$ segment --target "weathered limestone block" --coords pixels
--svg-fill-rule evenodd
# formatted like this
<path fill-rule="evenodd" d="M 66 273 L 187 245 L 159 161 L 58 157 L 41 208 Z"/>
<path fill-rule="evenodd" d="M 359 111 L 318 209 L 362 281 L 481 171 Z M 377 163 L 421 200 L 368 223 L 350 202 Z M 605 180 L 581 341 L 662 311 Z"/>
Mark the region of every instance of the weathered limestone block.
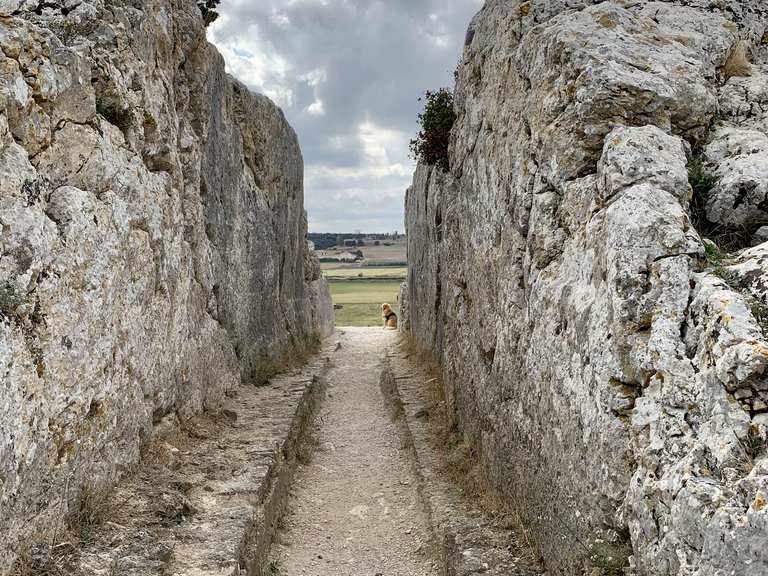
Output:
<path fill-rule="evenodd" d="M 764 131 L 768 117 L 768 69 L 764 66 L 754 66 L 751 76 L 743 78 L 731 78 L 718 92 L 723 105 L 722 114 L 723 118 L 713 132 L 704 154 L 709 169 L 717 180 L 706 202 L 706 215 L 710 222 L 730 227 L 744 227 L 755 229 L 768 223 L 768 137 Z"/>
<path fill-rule="evenodd" d="M 332 334 L 335 328 L 335 318 L 332 298 L 330 288 L 325 278 L 320 278 L 310 283 L 310 299 L 312 324 L 318 336 L 322 337 L 326 337 Z"/>
<path fill-rule="evenodd" d="M 749 291 L 714 274 L 690 215 L 691 187 L 687 169 L 693 151 L 706 147 L 708 167 L 738 172 L 734 159 L 745 155 L 756 170 L 766 125 L 732 120 L 742 104 L 727 105 L 723 84 L 764 86 L 752 79 L 723 79 L 722 68 L 737 43 L 744 38 L 757 58 L 768 18 L 768 6 L 761 2 L 622 2 L 490 0 L 472 22 L 458 73 L 450 175 L 419 165 L 406 198 L 409 261 L 408 294 L 411 333 L 440 357 L 448 400 L 462 429 L 478 446 L 491 481 L 526 522 L 553 574 L 590 574 L 609 555 L 627 555 L 639 575 L 768 574 L 766 454 L 759 443 L 768 345 Z M 722 216 L 729 221 L 740 218 L 731 207 Z"/>
<path fill-rule="evenodd" d="M 451 204 L 442 200 L 441 194 L 449 194 L 454 191 L 451 177 L 436 170 L 419 167 L 416 172 L 413 186 L 406 195 L 406 226 L 414 241 L 408 241 L 408 272 L 409 302 L 419 302 L 419 307 L 409 307 L 409 318 L 415 330 L 423 328 L 427 331 L 417 334 L 421 341 L 426 345 L 440 349 L 442 327 L 436 315 L 439 311 L 441 296 L 440 250 L 446 224 L 444 220 L 443 207 Z M 413 192 L 413 190 L 424 190 L 424 194 Z"/>
<path fill-rule="evenodd" d="M 738 276 L 740 285 L 747 289 L 760 303 L 768 305 L 768 244 L 764 243 L 739 253 L 732 265 L 728 265 L 727 269 Z"/>
<path fill-rule="evenodd" d="M 719 115 L 722 120 L 730 124 L 745 128 L 753 127 L 758 130 L 763 127 L 768 115 L 768 109 L 766 105 L 768 101 L 768 87 L 766 83 L 766 76 L 768 69 L 765 65 L 752 65 L 750 75 L 743 77 L 731 77 L 723 85 L 718 88 L 718 98 L 721 109 Z"/>
<path fill-rule="evenodd" d="M 78 506 L 82 492 L 104 490 L 134 464 L 155 423 L 169 417 L 183 419 L 205 408 L 216 409 L 224 395 L 260 368 L 333 328 L 329 291 L 308 254 L 303 203 L 303 161 L 296 137 L 279 108 L 226 75 L 222 58 L 206 41 L 200 11 L 193 0 L 144 2 L 86 0 L 68 3 L 6 2 L 0 6 L 0 224 L 0 574 L 11 565 L 20 541 L 32 541 L 62 527 L 71 506 Z"/>
<path fill-rule="evenodd" d="M 410 333 L 410 323 L 408 297 L 408 287 L 407 282 L 402 282 L 400 286 L 397 298 L 399 318 L 398 319 L 398 331 L 405 334 Z"/>
<path fill-rule="evenodd" d="M 618 128 L 607 136 L 608 141 L 598 166 L 603 179 L 599 184 L 604 200 L 609 200 L 616 193 L 637 183 L 645 183 L 674 195 L 684 193 L 677 199 L 681 203 L 690 202 L 690 188 L 686 163 L 686 152 L 683 141 L 667 134 L 652 125 L 632 130 Z"/>

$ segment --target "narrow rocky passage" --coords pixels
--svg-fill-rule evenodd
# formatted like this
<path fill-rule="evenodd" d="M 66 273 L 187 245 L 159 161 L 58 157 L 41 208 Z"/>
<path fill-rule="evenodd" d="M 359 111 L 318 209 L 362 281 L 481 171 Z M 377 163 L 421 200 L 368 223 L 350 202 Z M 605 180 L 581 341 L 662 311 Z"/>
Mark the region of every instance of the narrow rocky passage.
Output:
<path fill-rule="evenodd" d="M 376 328 L 346 328 L 339 332 L 340 347 L 334 355 L 334 365 L 328 374 L 328 394 L 319 419 L 318 445 L 312 461 L 298 471 L 282 531 L 273 547 L 270 568 L 272 573 L 284 576 L 304 575 L 404 576 L 411 575 L 427 576 L 439 573 L 431 552 L 428 520 L 419 498 L 417 484 L 407 450 L 403 448 L 396 426 L 391 421 L 379 385 L 384 349 L 395 341 L 396 333 Z"/>

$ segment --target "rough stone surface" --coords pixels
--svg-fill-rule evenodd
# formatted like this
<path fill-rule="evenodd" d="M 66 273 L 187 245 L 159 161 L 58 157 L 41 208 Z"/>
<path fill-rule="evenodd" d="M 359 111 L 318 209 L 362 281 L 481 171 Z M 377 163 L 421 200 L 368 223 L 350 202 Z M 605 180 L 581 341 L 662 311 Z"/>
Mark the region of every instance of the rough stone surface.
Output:
<path fill-rule="evenodd" d="M 332 297 L 328 283 L 322 275 L 321 267 L 319 259 L 313 250 L 306 250 L 305 255 L 305 280 L 309 286 L 309 291 L 311 318 L 311 325 L 321 337 L 327 336 L 333 333 L 335 328 L 335 318 Z"/>
<path fill-rule="evenodd" d="M 108 486 L 135 463 L 154 423 L 171 413 L 183 420 L 202 409 L 218 407 L 227 392 L 331 327 L 328 288 L 315 273 L 307 247 L 302 183 L 303 167 L 297 140 L 278 107 L 225 75 L 223 59 L 206 41 L 199 10 L 193 1 L 152 0 L 145 2 L 87 0 L 62 3 L 28 1 L 2 3 L 0 23 L 0 407 L 0 572 L 12 561 L 18 540 L 41 537 L 79 502 L 83 493 Z"/>
<path fill-rule="evenodd" d="M 409 262 L 408 293 L 411 332 L 441 358 L 448 399 L 460 426 L 479 448 L 491 479 L 528 524 L 552 574 L 589 574 L 628 541 L 634 551 L 627 561 L 639 575 L 768 575 L 768 456 L 763 442 L 768 346 L 759 317 L 761 245 L 743 259 L 744 274 L 710 265 L 690 214 L 691 187 L 685 169 L 693 152 L 703 149 L 725 198 L 749 176 L 756 183 L 741 213 L 730 199 L 719 203 L 717 222 L 758 224 L 765 181 L 761 143 L 767 140 L 765 123 L 753 118 L 768 87 L 759 64 L 749 78 L 727 78 L 722 69 L 737 42 L 744 39 L 755 62 L 764 64 L 767 6 L 763 1 L 614 2 L 490 0 L 472 22 L 458 75 L 449 175 L 420 165 L 406 199 Z"/>
<path fill-rule="evenodd" d="M 751 76 L 732 78 L 718 90 L 722 118 L 712 132 L 711 140 L 705 149 L 705 157 L 709 169 L 717 181 L 706 202 L 706 216 L 710 222 L 728 227 L 746 227 L 752 231 L 768 223 L 768 138 L 765 127 L 768 123 L 768 66 L 753 66 Z"/>
<path fill-rule="evenodd" d="M 402 333 L 409 333 L 410 331 L 408 296 L 408 287 L 407 282 L 402 282 L 400 286 L 397 299 L 398 305 L 398 330 Z"/>
<path fill-rule="evenodd" d="M 764 304 L 768 304 L 768 243 L 764 243 L 757 246 L 741 252 L 737 257 L 726 269 L 738 275 L 741 286 L 749 290 L 753 297 Z"/>

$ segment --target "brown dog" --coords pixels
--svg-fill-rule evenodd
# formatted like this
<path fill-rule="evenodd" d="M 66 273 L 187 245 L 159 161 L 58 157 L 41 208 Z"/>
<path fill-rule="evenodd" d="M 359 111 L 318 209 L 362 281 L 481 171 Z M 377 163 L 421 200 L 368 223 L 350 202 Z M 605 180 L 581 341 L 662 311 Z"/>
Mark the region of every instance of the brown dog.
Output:
<path fill-rule="evenodd" d="M 389 304 L 385 303 L 381 305 L 382 311 L 382 317 L 384 321 L 384 329 L 397 329 L 398 323 L 397 315 L 394 312 Z"/>

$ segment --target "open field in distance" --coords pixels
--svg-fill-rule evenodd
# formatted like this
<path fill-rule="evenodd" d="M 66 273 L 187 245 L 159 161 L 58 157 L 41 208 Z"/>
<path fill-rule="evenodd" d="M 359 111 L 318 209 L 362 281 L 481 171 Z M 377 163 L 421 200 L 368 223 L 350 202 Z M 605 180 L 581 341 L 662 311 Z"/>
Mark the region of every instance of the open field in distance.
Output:
<path fill-rule="evenodd" d="M 397 312 L 397 297 L 401 280 L 331 280 L 330 285 L 334 304 L 342 307 L 335 310 L 336 326 L 375 326 L 382 325 L 380 306 L 385 302 L 390 303 Z"/>
<path fill-rule="evenodd" d="M 407 268 L 403 267 L 387 267 L 383 268 L 365 267 L 343 267 L 333 266 L 335 267 L 323 268 L 324 275 L 329 281 L 349 279 L 384 279 L 404 281 L 407 275 Z"/>
<path fill-rule="evenodd" d="M 363 254 L 365 261 L 369 264 L 374 264 L 381 261 L 406 261 L 406 245 L 404 242 L 394 244 L 390 246 L 365 246 L 358 248 Z"/>
<path fill-rule="evenodd" d="M 402 267 L 406 265 L 406 242 L 397 242 L 387 246 L 383 244 L 376 246 L 372 244 L 358 247 L 352 246 L 341 247 L 337 246 L 323 250 L 318 250 L 317 254 L 321 261 L 324 268 L 352 266 L 362 267 L 379 266 L 395 266 Z M 349 262 L 331 262 L 327 260 L 336 258 L 349 259 Z M 359 251 L 363 257 L 354 262 L 350 261 L 355 258 L 354 254 Z"/>

